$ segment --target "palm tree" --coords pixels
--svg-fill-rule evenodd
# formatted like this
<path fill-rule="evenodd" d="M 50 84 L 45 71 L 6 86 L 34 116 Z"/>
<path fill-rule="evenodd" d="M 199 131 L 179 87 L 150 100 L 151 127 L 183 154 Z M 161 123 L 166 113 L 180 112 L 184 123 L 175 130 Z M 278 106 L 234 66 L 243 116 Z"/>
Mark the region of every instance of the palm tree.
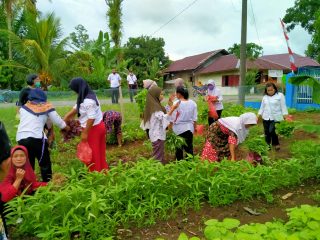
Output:
<path fill-rule="evenodd" d="M 6 66 L 25 69 L 30 72 L 38 72 L 43 83 L 46 86 L 55 78 L 59 77 L 60 70 L 65 64 L 65 53 L 64 48 L 67 43 L 67 38 L 59 40 L 62 34 L 61 29 L 60 20 L 52 13 L 42 17 L 41 15 L 29 14 L 26 18 L 27 29 L 25 37 L 22 39 L 14 33 L 10 32 L 6 32 L 11 36 L 13 47 L 16 53 L 15 59 L 11 61 L 7 61 Z M 4 30 L 0 30 L 0 32 L 5 32 Z"/>
<path fill-rule="evenodd" d="M 122 19 L 121 21 L 122 13 L 122 9 L 121 5 L 123 1 L 124 0 L 105 0 L 106 3 L 108 7 L 107 16 L 109 23 L 108 25 L 111 33 L 111 39 L 112 39 L 114 43 L 116 48 L 119 48 L 121 44 L 121 40 L 122 34 L 121 29 L 122 31 Z"/>

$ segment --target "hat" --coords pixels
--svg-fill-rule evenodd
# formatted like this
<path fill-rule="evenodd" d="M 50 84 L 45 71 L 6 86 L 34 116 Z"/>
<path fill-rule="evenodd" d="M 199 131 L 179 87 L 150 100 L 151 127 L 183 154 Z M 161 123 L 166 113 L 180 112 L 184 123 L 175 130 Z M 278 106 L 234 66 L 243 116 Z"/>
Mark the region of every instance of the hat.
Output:
<path fill-rule="evenodd" d="M 37 89 L 32 89 L 29 94 L 28 99 L 29 101 L 37 103 L 43 103 L 47 101 L 47 97 L 44 91 L 40 89 L 36 88 Z"/>

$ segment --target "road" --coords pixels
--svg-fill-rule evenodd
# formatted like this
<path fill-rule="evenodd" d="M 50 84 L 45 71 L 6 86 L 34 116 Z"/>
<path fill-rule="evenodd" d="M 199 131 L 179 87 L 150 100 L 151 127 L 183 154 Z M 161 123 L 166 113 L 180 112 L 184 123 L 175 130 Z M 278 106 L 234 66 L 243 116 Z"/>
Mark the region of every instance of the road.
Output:
<path fill-rule="evenodd" d="M 71 100 L 64 100 L 58 101 L 60 100 L 51 101 L 51 102 L 55 107 L 66 106 L 73 106 L 75 103 L 75 101 Z M 223 102 L 227 102 L 236 103 L 238 102 L 238 96 L 236 95 L 225 95 L 227 96 L 223 96 Z M 262 97 L 263 96 L 251 95 L 250 96 L 246 96 L 246 100 L 255 101 L 261 101 Z M 15 106 L 15 103 L 0 103 L 0 109 L 5 108 L 9 108 Z M 100 103 L 103 104 L 111 104 L 111 98 L 109 99 L 99 99 Z M 124 98 L 124 103 L 129 103 L 130 101 L 130 99 L 128 98 Z"/>

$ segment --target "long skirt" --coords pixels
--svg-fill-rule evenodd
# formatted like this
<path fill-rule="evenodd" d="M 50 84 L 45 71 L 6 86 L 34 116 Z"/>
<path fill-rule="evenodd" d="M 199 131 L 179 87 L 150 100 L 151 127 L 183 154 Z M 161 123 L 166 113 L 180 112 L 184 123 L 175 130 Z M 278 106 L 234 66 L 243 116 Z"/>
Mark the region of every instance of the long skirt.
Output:
<path fill-rule="evenodd" d="M 99 172 L 105 169 L 109 169 L 109 167 L 106 161 L 106 129 L 103 121 L 100 122 L 100 123 L 94 126 L 89 130 L 88 137 L 88 141 L 89 145 L 92 150 L 92 163 L 89 168 L 90 171 L 99 171 Z"/>

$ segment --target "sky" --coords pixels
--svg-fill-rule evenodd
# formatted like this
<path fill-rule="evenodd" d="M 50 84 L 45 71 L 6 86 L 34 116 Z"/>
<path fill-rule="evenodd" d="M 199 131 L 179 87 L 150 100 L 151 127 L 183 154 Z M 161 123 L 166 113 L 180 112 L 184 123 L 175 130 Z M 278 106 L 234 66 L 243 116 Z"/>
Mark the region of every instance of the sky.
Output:
<path fill-rule="evenodd" d="M 123 33 L 122 44 L 126 43 L 129 37 L 138 37 L 142 35 L 164 38 L 165 44 L 165 51 L 171 60 L 177 60 L 185 57 L 219 49 L 227 49 L 235 43 L 240 43 L 241 34 L 241 0 L 123 0 Z M 294 5 L 294 0 L 248 0 L 247 42 L 253 42 L 263 47 L 263 55 L 287 53 L 287 49 L 279 19 L 284 17 L 286 10 Z M 41 12 L 46 13 L 54 12 L 61 21 L 64 36 L 68 36 L 71 32 L 75 31 L 75 26 L 81 24 L 86 28 L 91 39 L 96 39 L 100 30 L 108 32 L 108 25 L 106 16 L 107 8 L 105 0 L 51 0 L 37 0 L 37 7 Z M 303 55 L 311 38 L 305 30 L 297 26 L 289 35 L 289 43 L 291 48 L 295 53 Z M 174 19 L 163 27 L 173 17 Z"/>

